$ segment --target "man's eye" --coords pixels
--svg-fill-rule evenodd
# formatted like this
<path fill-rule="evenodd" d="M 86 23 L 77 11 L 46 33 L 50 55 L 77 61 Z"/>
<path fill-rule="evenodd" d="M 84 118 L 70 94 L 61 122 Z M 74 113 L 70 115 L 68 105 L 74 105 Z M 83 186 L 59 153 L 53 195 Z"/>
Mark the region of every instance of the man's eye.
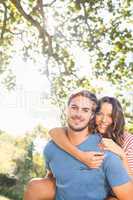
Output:
<path fill-rule="evenodd" d="M 84 109 L 84 112 L 89 112 L 89 109 Z"/>
<path fill-rule="evenodd" d="M 71 107 L 71 109 L 76 110 L 78 108 L 76 107 Z"/>
<path fill-rule="evenodd" d="M 87 113 L 87 112 L 91 112 L 91 110 L 87 108 L 82 110 Z"/>

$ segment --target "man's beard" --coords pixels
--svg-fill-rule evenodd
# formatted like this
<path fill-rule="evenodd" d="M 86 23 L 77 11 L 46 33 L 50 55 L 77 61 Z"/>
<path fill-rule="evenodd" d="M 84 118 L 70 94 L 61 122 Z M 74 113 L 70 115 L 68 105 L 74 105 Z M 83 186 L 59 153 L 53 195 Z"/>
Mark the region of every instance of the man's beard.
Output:
<path fill-rule="evenodd" d="M 77 128 L 73 126 L 71 124 L 70 125 L 68 121 L 68 125 L 71 130 L 77 132 L 81 132 L 82 131 L 88 127 L 88 124 L 87 124 L 83 127 L 81 127 Z"/>

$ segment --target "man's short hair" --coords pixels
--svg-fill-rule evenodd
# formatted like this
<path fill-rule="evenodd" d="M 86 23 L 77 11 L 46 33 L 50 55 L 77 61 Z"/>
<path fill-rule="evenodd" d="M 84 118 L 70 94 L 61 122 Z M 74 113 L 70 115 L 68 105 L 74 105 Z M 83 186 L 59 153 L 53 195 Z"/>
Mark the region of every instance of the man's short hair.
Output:
<path fill-rule="evenodd" d="M 97 106 L 98 101 L 96 95 L 93 93 L 92 93 L 87 90 L 82 90 L 80 91 L 79 91 L 75 93 L 74 93 L 69 97 L 68 102 L 68 106 L 69 106 L 72 100 L 73 99 L 78 96 L 86 97 L 87 98 L 91 101 L 95 103 Z"/>

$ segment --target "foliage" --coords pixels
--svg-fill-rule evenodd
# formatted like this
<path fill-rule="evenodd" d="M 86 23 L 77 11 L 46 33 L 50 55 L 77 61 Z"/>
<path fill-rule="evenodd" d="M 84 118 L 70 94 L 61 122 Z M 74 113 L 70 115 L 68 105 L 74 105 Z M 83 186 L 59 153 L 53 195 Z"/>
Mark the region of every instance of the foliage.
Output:
<path fill-rule="evenodd" d="M 35 128 L 32 133 L 27 133 L 24 137 L 20 138 L 14 138 L 10 136 L 10 137 L 5 133 L 1 133 L 1 147 L 1 155 L 3 155 L 1 164 L 4 164 L 0 166 L 0 194 L 1 194 L 6 197 L 16 200 L 22 200 L 24 190 L 25 186 L 30 179 L 34 177 L 43 177 L 45 174 L 45 169 L 44 162 L 42 156 L 39 152 L 35 151 L 35 148 L 34 141 L 36 137 L 41 136 L 43 140 L 44 137 L 45 139 L 45 135 L 47 131 L 47 130 L 42 127 L 40 124 L 39 126 Z M 41 132 L 43 131 L 45 130 L 45 132 Z"/>
<path fill-rule="evenodd" d="M 0 155 L 0 164 L 1 162 L 0 169 L 0 173 L 4 174 L 8 174 L 13 175 L 13 172 L 15 168 L 15 164 L 14 160 L 17 159 L 18 159 L 18 155 L 22 156 L 21 155 L 23 154 L 23 150 L 22 149 L 18 149 L 14 144 L 14 142 L 13 138 L 9 135 L 5 133 L 1 133 L 0 136 L 0 150 L 1 148 Z"/>
<path fill-rule="evenodd" d="M 131 103 L 130 99 L 125 97 L 124 95 L 132 96 L 133 86 L 132 82 L 133 70 L 133 31 L 132 27 L 133 21 L 132 19 L 133 15 L 132 9 L 133 5 L 133 1 L 129 1 L 111 0 L 107 1 L 97 0 L 66 0 L 50 1 L 34 0 L 27 1 L 23 0 L 1 0 L 0 3 L 1 8 L 0 13 L 0 17 L 1 21 L 0 25 L 1 29 L 0 38 L 1 44 L 0 55 L 2 56 L 0 68 L 3 75 L 7 70 L 7 66 L 17 50 L 17 54 L 25 59 L 31 59 L 37 62 L 39 57 L 42 62 L 42 67 L 41 72 L 47 75 L 51 83 L 53 99 L 61 106 L 64 99 L 68 94 L 70 90 L 79 87 L 83 87 L 88 88 L 88 82 L 89 84 L 89 90 L 94 88 L 90 80 L 99 79 L 111 82 L 116 88 L 117 93 L 116 94 L 120 99 L 123 105 L 126 109 L 125 113 L 132 118 L 132 113 L 127 110 L 127 104 Z M 81 61 L 84 63 L 80 64 L 75 60 L 79 50 L 86 54 L 88 59 Z M 14 82 L 13 77 L 10 72 L 10 78 L 6 78 L 4 82 L 7 84 L 8 88 L 12 87 Z M 85 76 L 80 75 L 81 69 L 86 66 L 86 71 Z M 98 94 L 103 92 L 99 88 L 95 90 Z M 82 60 L 82 54 L 80 56 Z"/>
<path fill-rule="evenodd" d="M 129 123 L 126 128 L 129 133 L 133 134 L 133 123 Z"/>

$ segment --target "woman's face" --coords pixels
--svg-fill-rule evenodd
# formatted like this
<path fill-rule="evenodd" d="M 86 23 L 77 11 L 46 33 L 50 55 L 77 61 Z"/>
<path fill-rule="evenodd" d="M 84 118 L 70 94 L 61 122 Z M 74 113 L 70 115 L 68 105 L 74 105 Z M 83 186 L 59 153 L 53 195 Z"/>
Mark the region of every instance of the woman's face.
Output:
<path fill-rule="evenodd" d="M 103 103 L 102 102 L 101 107 L 99 111 L 96 115 L 96 123 L 98 132 L 100 132 L 102 134 L 106 133 L 107 129 L 112 123 L 113 122 L 112 117 L 112 105 L 109 103 L 105 103 L 107 102 Z"/>

